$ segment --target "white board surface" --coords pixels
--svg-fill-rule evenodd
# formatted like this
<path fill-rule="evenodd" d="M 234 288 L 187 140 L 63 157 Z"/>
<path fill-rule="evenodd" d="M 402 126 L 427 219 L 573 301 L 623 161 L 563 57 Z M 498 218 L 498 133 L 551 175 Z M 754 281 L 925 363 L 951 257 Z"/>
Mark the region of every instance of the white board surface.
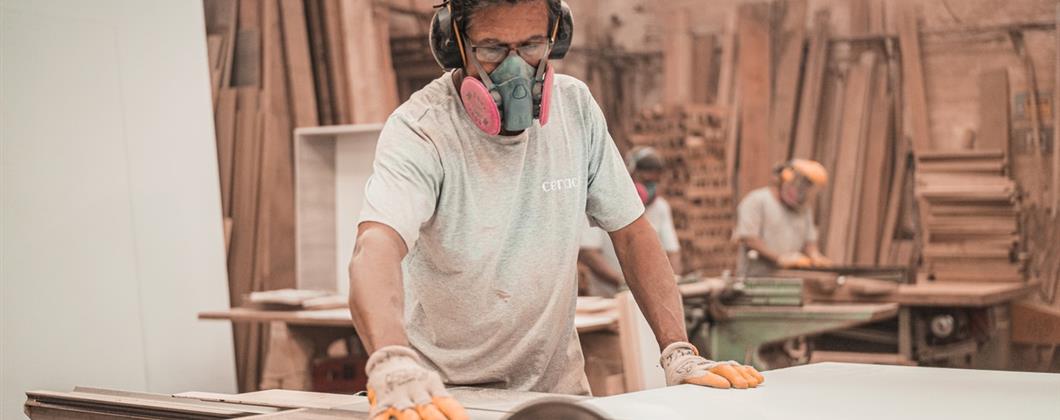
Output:
<path fill-rule="evenodd" d="M 765 372 L 766 382 L 754 390 L 724 390 L 688 385 L 657 389 L 590 400 L 585 403 L 602 410 L 614 419 L 781 419 L 785 420 L 872 419 L 888 420 L 901 419 L 938 420 L 943 419 L 982 420 L 1007 419 L 1060 419 L 1060 374 L 1055 374 L 833 363 L 820 363 Z"/>

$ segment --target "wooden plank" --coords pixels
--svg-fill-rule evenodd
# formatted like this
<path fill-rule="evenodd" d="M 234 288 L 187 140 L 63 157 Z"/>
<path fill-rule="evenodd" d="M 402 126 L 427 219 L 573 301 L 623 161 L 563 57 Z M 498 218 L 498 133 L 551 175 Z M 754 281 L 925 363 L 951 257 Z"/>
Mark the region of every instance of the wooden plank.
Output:
<path fill-rule="evenodd" d="M 797 110 L 796 105 L 799 99 L 799 84 L 802 74 L 806 24 L 806 15 L 807 5 L 805 0 L 788 0 L 777 4 L 784 5 L 784 16 L 780 34 L 776 38 L 779 44 L 776 48 L 781 54 L 776 73 L 776 90 L 773 97 L 770 128 L 770 161 L 775 162 L 787 161 L 791 156 L 793 140 L 793 131 Z"/>
<path fill-rule="evenodd" d="M 209 70 L 211 81 L 211 91 L 213 104 L 216 108 L 220 89 L 221 89 L 223 65 L 222 61 L 224 39 L 223 35 L 208 34 L 207 37 L 207 47 Z"/>
<path fill-rule="evenodd" d="M 260 169 L 260 147 L 261 115 L 259 111 L 259 93 L 256 88 L 237 88 L 237 124 L 234 151 L 231 212 L 233 219 L 231 242 L 228 255 L 229 295 L 231 308 L 239 306 L 243 295 L 253 290 L 257 241 L 257 210 Z M 258 339 L 253 327 L 234 327 L 233 332 L 236 351 L 236 362 L 240 389 L 256 388 L 257 380 L 255 351 L 251 351 Z"/>
<path fill-rule="evenodd" d="M 910 123 L 912 127 L 912 144 L 914 154 L 931 149 L 933 145 L 930 133 L 929 115 L 924 78 L 924 74 L 920 44 L 918 15 L 909 1 L 900 3 L 899 38 L 901 54 L 904 99 L 908 105 L 908 114 L 911 119 Z"/>
<path fill-rule="evenodd" d="M 177 415 L 186 415 L 213 418 L 231 418 L 253 414 L 245 411 L 183 403 L 178 400 L 170 402 L 122 396 L 105 395 L 79 392 L 26 391 L 26 396 L 42 402 L 95 405 L 106 407 L 123 407 L 155 411 Z"/>
<path fill-rule="evenodd" d="M 849 22 L 850 28 L 849 32 L 851 36 L 865 35 L 870 33 L 870 0 L 848 0 L 849 12 Z"/>
<path fill-rule="evenodd" d="M 220 93 L 215 112 L 215 125 L 221 196 L 222 200 L 222 214 L 228 217 L 232 216 L 232 190 L 235 140 L 236 128 L 236 116 L 237 92 L 233 89 L 225 88 Z"/>
<path fill-rule="evenodd" d="M 875 84 L 870 112 L 865 154 L 866 160 L 860 197 L 854 197 L 861 200 L 859 222 L 854 226 L 856 243 L 854 262 L 860 264 L 875 265 L 878 260 L 882 221 L 881 206 L 886 194 L 886 179 L 873 174 L 884 174 L 887 161 L 887 151 L 890 144 L 893 101 L 888 92 L 888 81 L 881 70 Z"/>
<path fill-rule="evenodd" d="M 867 112 L 870 90 L 873 85 L 876 66 L 874 52 L 865 52 L 860 58 L 859 63 L 851 68 L 847 76 L 848 85 L 843 103 L 845 109 L 836 164 L 836 168 L 834 172 L 828 235 L 826 244 L 827 255 L 839 264 L 850 263 L 853 258 L 851 251 L 851 234 L 855 226 L 850 223 L 856 218 L 855 197 L 860 182 L 859 171 L 859 162 L 863 154 L 864 137 L 868 124 Z"/>
<path fill-rule="evenodd" d="M 328 61 L 330 54 L 326 37 L 323 5 L 323 1 L 307 1 L 305 5 L 310 54 L 313 73 L 314 89 L 319 124 L 326 126 L 340 123 L 335 118 L 331 97 L 333 87 Z"/>
<path fill-rule="evenodd" d="M 296 287 L 295 254 L 293 164 L 293 149 L 290 98 L 287 88 L 287 79 L 280 12 L 278 0 L 268 0 L 263 3 L 263 93 L 264 129 L 262 142 L 258 229 L 258 255 L 254 262 L 262 264 L 263 275 L 261 287 L 253 290 L 269 290 Z"/>
<path fill-rule="evenodd" d="M 1052 154 L 1053 159 L 1052 172 L 1052 186 L 1051 184 L 1053 202 L 1052 205 L 1051 214 L 1055 220 L 1060 214 L 1060 109 L 1057 108 L 1060 103 L 1060 30 L 1055 31 L 1056 44 L 1054 66 L 1055 73 L 1053 85 L 1054 85 L 1052 106 L 1053 114 L 1053 131 Z M 1060 4 L 1056 5 L 1056 21 L 1059 28 L 1060 26 Z"/>
<path fill-rule="evenodd" d="M 330 91 L 328 95 L 332 112 L 333 124 L 348 124 L 353 122 L 352 93 L 348 70 L 347 49 L 344 24 L 342 16 L 344 5 L 341 0 L 325 0 L 321 3 L 322 35 L 326 40 L 326 50 L 324 66 L 327 72 L 327 80 L 330 80 Z M 364 13 L 368 14 L 367 8 Z"/>
<path fill-rule="evenodd" d="M 892 245 L 898 224 L 898 218 L 902 205 L 906 182 L 910 169 L 909 165 L 908 144 L 903 137 L 897 140 L 894 175 L 890 185 L 890 189 L 886 203 L 886 214 L 883 221 L 881 244 L 878 255 L 878 261 L 887 261 L 892 264 L 899 263 L 904 260 L 896 253 L 897 249 L 892 250 Z M 900 127 L 894 127 L 896 131 L 900 132 Z"/>
<path fill-rule="evenodd" d="M 734 90 L 734 74 L 736 63 L 737 14 L 734 10 L 728 17 L 726 24 L 726 30 L 722 37 L 722 42 L 721 49 L 722 59 L 719 71 L 718 93 L 716 98 L 715 103 L 719 105 L 735 105 Z M 729 125 L 731 130 L 739 125 L 735 123 Z M 734 135 L 729 139 L 735 139 Z"/>
<path fill-rule="evenodd" d="M 312 68 L 309 50 L 309 44 L 303 0 L 281 0 L 280 4 L 282 11 L 283 39 L 289 83 L 291 90 L 291 104 L 293 108 L 294 120 L 294 127 L 318 126 L 318 120 Z"/>
<path fill-rule="evenodd" d="M 693 101 L 690 88 L 694 85 L 692 76 L 693 68 L 693 56 L 692 35 L 689 29 L 689 12 L 680 8 L 676 8 L 671 13 L 667 21 L 663 54 L 663 96 L 665 105 L 681 105 Z"/>
<path fill-rule="evenodd" d="M 765 3 L 741 4 L 738 10 L 738 31 L 739 57 L 737 69 L 737 84 L 740 101 L 740 122 L 738 192 L 738 197 L 743 197 L 756 188 L 768 185 L 771 175 L 771 167 L 776 163 L 762 157 L 773 156 L 769 146 L 769 116 L 771 100 L 770 5 Z"/>
<path fill-rule="evenodd" d="M 1013 303 L 1011 307 L 1011 338 L 1013 342 L 1021 344 L 1042 345 L 1060 345 L 1060 308 L 1048 306 L 1044 304 L 1025 301 Z"/>
<path fill-rule="evenodd" d="M 714 103 L 716 91 L 715 87 L 712 83 L 712 78 L 715 61 L 715 52 L 717 45 L 717 37 L 711 34 L 693 36 L 693 66 L 691 72 L 704 76 L 706 80 L 700 80 L 692 84 L 692 95 L 691 102 L 695 103 L 708 104 Z"/>
<path fill-rule="evenodd" d="M 1009 120 L 1009 84 L 1007 67 L 983 71 L 978 77 L 979 97 L 979 128 L 975 143 L 975 149 L 986 149 L 1007 150 L 1009 145 L 1009 135 L 1010 131 Z"/>
<path fill-rule="evenodd" d="M 821 102 L 823 93 L 825 71 L 827 66 L 828 52 L 829 23 L 830 13 L 826 10 L 816 12 L 814 20 L 814 32 L 810 38 L 806 61 L 806 69 L 802 86 L 798 112 L 798 119 L 792 154 L 793 158 L 814 159 L 816 154 L 817 125 L 820 120 Z"/>
<path fill-rule="evenodd" d="M 383 122 L 397 105 L 397 92 L 394 73 L 389 57 L 388 8 L 383 7 L 371 0 L 341 0 L 341 14 L 346 56 L 346 72 L 350 90 L 353 118 L 351 122 L 357 124 Z"/>

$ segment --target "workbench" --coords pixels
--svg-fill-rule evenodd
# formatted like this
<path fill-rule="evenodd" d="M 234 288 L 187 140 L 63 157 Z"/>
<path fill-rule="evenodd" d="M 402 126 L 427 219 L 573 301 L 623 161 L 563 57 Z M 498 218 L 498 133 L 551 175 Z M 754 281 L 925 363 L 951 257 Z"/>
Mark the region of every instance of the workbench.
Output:
<path fill-rule="evenodd" d="M 758 419 L 904 419 L 917 420 L 962 419 L 966 420 L 1023 419 L 1060 419 L 1060 374 L 1056 374 L 833 363 L 820 363 L 762 372 L 767 379 L 761 387 L 748 390 L 726 390 L 683 385 L 600 398 L 560 396 L 551 394 L 471 388 L 451 388 L 450 392 L 465 406 L 472 420 L 502 419 L 526 404 L 543 399 L 563 398 L 599 411 L 605 418 L 618 420 L 747 418 Z M 73 392 L 27 391 L 26 412 L 32 420 L 67 418 L 77 415 L 100 420 L 118 419 L 120 414 L 136 413 L 143 419 L 166 418 L 159 414 L 182 414 L 184 418 L 309 419 L 365 419 L 369 408 L 365 397 L 284 390 L 272 390 L 230 395 L 200 392 L 191 392 L 169 395 L 78 388 Z"/>
<path fill-rule="evenodd" d="M 329 345 L 339 340 L 350 340 L 356 337 L 350 310 L 346 308 L 315 310 L 272 310 L 238 307 L 227 310 L 203 312 L 198 314 L 200 320 L 227 320 L 233 322 L 248 322 L 265 324 L 269 329 L 269 338 L 263 363 L 260 387 L 264 389 L 312 390 L 312 373 L 313 360 L 326 354 Z M 603 389 L 605 378 L 614 374 L 614 368 L 598 376 L 592 370 L 614 358 L 612 346 L 617 349 L 617 314 L 612 309 L 585 313 L 577 313 L 575 317 L 575 327 L 581 337 L 586 361 L 587 374 L 594 389 Z M 599 352 L 607 353 L 606 357 L 596 357 Z"/>

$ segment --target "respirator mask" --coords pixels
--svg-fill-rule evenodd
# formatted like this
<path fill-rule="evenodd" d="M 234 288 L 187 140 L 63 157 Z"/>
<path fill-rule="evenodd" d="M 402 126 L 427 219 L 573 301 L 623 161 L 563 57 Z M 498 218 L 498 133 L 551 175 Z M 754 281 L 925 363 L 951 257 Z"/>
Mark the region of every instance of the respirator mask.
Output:
<path fill-rule="evenodd" d="M 514 48 L 506 46 L 471 46 L 468 56 L 469 61 L 480 77 L 466 76 L 461 84 L 461 98 L 467 114 L 477 127 L 489 135 L 498 135 L 501 131 L 512 132 L 523 131 L 531 126 L 534 119 L 538 119 L 541 125 L 547 124 L 553 77 L 553 70 L 547 59 L 550 43 L 520 45 Z M 500 57 L 504 57 L 493 71 L 487 74 L 480 61 L 496 62 Z M 537 67 L 531 66 L 523 57 L 540 60 Z"/>

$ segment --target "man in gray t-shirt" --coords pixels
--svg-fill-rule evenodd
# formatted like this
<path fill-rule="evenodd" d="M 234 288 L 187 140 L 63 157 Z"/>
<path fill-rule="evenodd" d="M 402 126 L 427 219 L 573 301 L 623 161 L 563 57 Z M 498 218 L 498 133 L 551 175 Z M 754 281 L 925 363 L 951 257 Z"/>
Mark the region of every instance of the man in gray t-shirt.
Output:
<path fill-rule="evenodd" d="M 565 50 L 571 31 L 569 10 L 559 0 L 454 0 L 439 10 L 432 25 L 432 50 L 443 67 L 456 67 L 414 94 L 389 117 L 379 137 L 372 177 L 368 180 L 350 272 L 350 306 L 357 333 L 371 355 L 366 368 L 373 417 L 467 418 L 459 404 L 446 394 L 443 385 L 473 385 L 521 390 L 588 395 L 579 341 L 574 325 L 579 234 L 585 219 L 609 232 L 630 288 L 661 346 L 668 382 L 743 388 L 759 384 L 763 378 L 750 367 L 706 361 L 687 341 L 680 298 L 667 260 L 609 132 L 601 111 L 583 83 L 569 76 L 552 75 L 547 59 L 562 57 L 549 51 Z"/>
<path fill-rule="evenodd" d="M 732 236 L 741 243 L 738 274 L 752 276 L 770 276 L 777 268 L 803 268 L 813 266 L 827 266 L 832 264 L 819 250 L 817 244 L 818 235 L 810 206 L 817 189 L 827 183 L 827 172 L 819 163 L 809 160 L 795 159 L 774 169 L 774 185 L 757 189 L 749 193 L 740 203 L 737 210 L 737 224 Z"/>

